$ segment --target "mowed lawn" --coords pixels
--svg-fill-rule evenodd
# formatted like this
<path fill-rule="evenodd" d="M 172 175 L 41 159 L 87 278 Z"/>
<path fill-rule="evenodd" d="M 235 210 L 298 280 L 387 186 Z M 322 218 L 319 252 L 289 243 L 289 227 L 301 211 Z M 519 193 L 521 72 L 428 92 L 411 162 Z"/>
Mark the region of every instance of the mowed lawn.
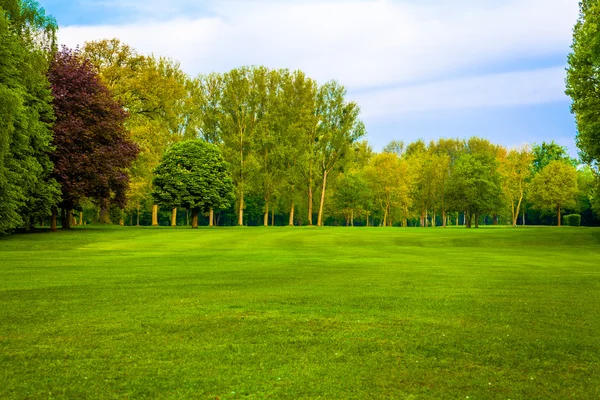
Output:
<path fill-rule="evenodd" d="M 600 399 L 600 228 L 483 228 L 479 229 L 325 228 L 116 228 L 75 229 L 68 232 L 29 234 L 0 238 L 0 398 L 198 398 L 221 399 L 253 398 L 462 399 Z"/>

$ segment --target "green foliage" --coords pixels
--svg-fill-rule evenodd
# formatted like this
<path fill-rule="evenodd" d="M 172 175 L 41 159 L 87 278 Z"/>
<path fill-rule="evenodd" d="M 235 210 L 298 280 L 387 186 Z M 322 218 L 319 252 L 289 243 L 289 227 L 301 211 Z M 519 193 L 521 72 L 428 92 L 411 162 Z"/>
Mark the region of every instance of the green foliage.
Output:
<path fill-rule="evenodd" d="M 460 212 L 465 211 L 467 215 L 467 227 L 471 227 L 471 217 L 475 218 L 476 227 L 478 223 L 478 217 L 486 213 L 490 213 L 500 208 L 502 195 L 497 162 L 495 158 L 486 154 L 465 154 L 457 160 L 445 190 L 448 203 L 449 209 Z"/>
<path fill-rule="evenodd" d="M 217 147 L 202 140 L 197 139 L 179 142 L 170 147 L 165 153 L 160 163 L 155 170 L 153 182 L 154 189 L 153 196 L 157 204 L 170 208 L 184 207 L 193 211 L 207 212 L 211 209 L 222 209 L 227 207 L 234 201 L 233 184 L 227 165 Z"/>
<path fill-rule="evenodd" d="M 553 161 L 562 161 L 574 167 L 578 164 L 577 160 L 570 158 L 568 155 L 566 147 L 559 145 L 553 141 L 549 143 L 543 141 L 542 144 L 535 144 L 532 149 L 533 155 L 533 172 L 537 173 Z"/>
<path fill-rule="evenodd" d="M 5 232 L 23 225 L 29 226 L 34 220 L 47 216 L 50 212 L 50 208 L 58 201 L 60 193 L 56 182 L 48 177 L 53 168 L 48 156 L 51 138 L 50 124 L 53 118 L 49 85 L 45 75 L 47 65 L 44 54 L 32 47 L 15 29 L 0 8 L 0 232 Z"/>
<path fill-rule="evenodd" d="M 563 224 L 566 226 L 577 226 L 575 227 L 581 226 L 581 215 L 577 214 L 571 214 L 563 216 Z"/>
<path fill-rule="evenodd" d="M 575 168 L 562 161 L 552 161 L 537 174 L 533 178 L 529 199 L 537 209 L 548 211 L 557 211 L 559 226 L 561 221 L 561 208 L 572 207 L 576 205 L 575 198 L 578 193 L 577 173 Z"/>
<path fill-rule="evenodd" d="M 577 142 L 582 158 L 585 162 L 598 164 L 600 160 L 600 117 L 597 111 L 600 105 L 600 85 L 599 81 L 600 57 L 600 3 L 596 0 L 587 0 L 580 3 L 580 15 L 573 31 L 573 38 L 572 51 L 568 58 L 569 66 L 567 70 L 567 88 L 566 92 L 572 99 L 571 111 L 575 114 L 577 126 Z"/>

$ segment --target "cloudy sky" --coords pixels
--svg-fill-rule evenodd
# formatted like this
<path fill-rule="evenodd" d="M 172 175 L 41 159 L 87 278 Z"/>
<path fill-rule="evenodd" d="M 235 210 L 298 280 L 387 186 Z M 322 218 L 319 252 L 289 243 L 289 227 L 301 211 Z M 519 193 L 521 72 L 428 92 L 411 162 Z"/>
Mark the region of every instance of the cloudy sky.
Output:
<path fill-rule="evenodd" d="M 117 37 L 142 52 L 170 57 L 181 62 L 182 68 L 191 75 L 216 71 L 223 72 L 241 65 L 264 65 L 274 68 L 300 69 L 320 82 L 335 79 L 348 88 L 348 98 L 359 102 L 368 132 L 368 139 L 377 151 L 392 139 L 408 141 L 424 138 L 481 136 L 507 146 L 553 140 L 568 147 L 575 156 L 575 126 L 564 91 L 566 59 L 571 41 L 571 32 L 578 13 L 576 0 L 308 0 L 276 1 L 224 0 L 218 1 L 156 0 L 39 0 L 41 5 L 59 21 L 61 42 L 71 47 L 89 40 Z"/>

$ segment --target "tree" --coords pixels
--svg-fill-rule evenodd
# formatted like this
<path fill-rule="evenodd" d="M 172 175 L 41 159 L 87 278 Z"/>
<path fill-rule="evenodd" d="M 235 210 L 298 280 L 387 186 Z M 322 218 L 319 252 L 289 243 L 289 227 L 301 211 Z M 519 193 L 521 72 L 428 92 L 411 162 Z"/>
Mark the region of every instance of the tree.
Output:
<path fill-rule="evenodd" d="M 367 183 L 361 174 L 357 173 L 348 173 L 343 176 L 340 181 L 337 189 L 334 195 L 334 198 L 337 208 L 342 211 L 346 220 L 346 226 L 350 225 L 354 227 L 354 220 L 356 215 L 367 210 L 370 205 L 370 191 Z"/>
<path fill-rule="evenodd" d="M 124 207 L 128 178 L 127 172 L 138 152 L 138 147 L 129 140 L 123 124 L 127 114 L 113 98 L 110 92 L 100 81 L 94 68 L 77 50 L 73 51 L 64 47 L 61 51 L 56 53 L 48 73 L 54 99 L 53 105 L 56 118 L 53 141 L 55 148 L 51 156 L 54 166 L 53 175 L 60 184 L 62 192 L 62 227 L 69 228 L 71 223 L 70 212 L 85 196 L 93 199 L 101 206 L 101 220 L 107 221 L 110 202 Z"/>
<path fill-rule="evenodd" d="M 566 84 L 566 92 L 572 99 L 571 111 L 575 116 L 577 127 L 577 135 L 576 140 L 583 161 L 598 166 L 600 159 L 600 116 L 597 111 L 600 106 L 600 77 L 599 73 L 600 67 L 600 2 L 596 0 L 584 0 L 580 3 L 580 14 L 573 31 L 572 51 L 568 58 L 568 64 Z"/>
<path fill-rule="evenodd" d="M 263 73 L 265 68 L 258 70 L 252 68 L 242 67 L 231 71 L 223 76 L 223 90 L 220 104 L 223 111 L 220 125 L 223 144 L 223 153 L 230 166 L 237 191 L 238 211 L 238 225 L 243 225 L 244 195 L 252 189 L 253 178 L 257 176 L 258 164 L 255 157 L 255 135 L 258 115 L 257 90 L 255 77 Z"/>
<path fill-rule="evenodd" d="M 578 165 L 577 161 L 568 156 L 566 147 L 561 146 L 553 141 L 549 143 L 544 141 L 540 144 L 534 144 L 532 149 L 533 155 L 533 170 L 534 174 L 540 172 L 542 169 L 553 161 L 561 161 L 573 166 Z"/>
<path fill-rule="evenodd" d="M 374 201 L 380 208 L 383 214 L 382 219 L 382 226 L 392 225 L 392 220 L 391 216 L 395 210 L 399 210 L 405 219 L 407 211 L 411 204 L 410 191 L 413 177 L 409 167 L 409 162 L 405 159 L 401 159 L 394 153 L 388 153 L 384 152 L 373 157 L 369 165 L 365 170 L 365 175 L 370 186 Z"/>
<path fill-rule="evenodd" d="M 121 103 L 129 113 L 124 125 L 130 133 L 132 139 L 141 151 L 129 171 L 131 178 L 131 189 L 128 193 L 128 198 L 138 210 L 144 201 L 151 199 L 152 181 L 152 172 L 167 147 L 175 142 L 188 138 L 197 138 L 201 124 L 201 110 L 198 106 L 198 82 L 190 79 L 181 69 L 178 63 L 167 58 L 141 55 L 134 49 L 116 39 L 109 39 L 85 43 L 83 51 L 84 55 L 96 68 L 102 80 L 110 90 L 114 98 Z M 152 205 L 152 225 L 158 225 L 158 205 Z"/>
<path fill-rule="evenodd" d="M 500 178 L 497 169 L 497 162 L 495 158 L 485 154 L 465 154 L 457 160 L 451 176 L 446 187 L 446 197 L 450 208 L 458 212 L 465 211 L 466 226 L 470 229 L 474 217 L 476 227 L 478 227 L 478 218 L 485 213 L 493 212 L 494 210 L 498 209 L 501 195 Z"/>
<path fill-rule="evenodd" d="M 155 169 L 153 197 L 158 204 L 172 208 L 182 206 L 192 211 L 192 228 L 198 228 L 198 212 L 207 212 L 212 209 L 220 209 L 227 208 L 235 200 L 233 182 L 226 163 L 217 147 L 202 140 L 198 139 L 179 142 L 170 147 L 165 153 L 160 163 Z"/>
<path fill-rule="evenodd" d="M 9 231 L 19 226 L 28 226 L 33 225 L 34 220 L 45 218 L 59 199 L 60 193 L 57 183 L 49 176 L 52 169 L 52 164 L 49 159 L 51 132 L 50 126 L 54 118 L 51 102 L 51 96 L 46 73 L 48 67 L 46 50 L 51 49 L 55 38 L 56 25 L 52 17 L 47 17 L 36 2 L 23 2 L 0 1 L 0 233 Z"/>
<path fill-rule="evenodd" d="M 504 156 L 500 158 L 501 187 L 505 197 L 510 205 L 511 209 L 511 221 L 513 226 L 517 226 L 517 221 L 525 195 L 529 187 L 532 174 L 532 169 L 534 156 L 528 147 L 525 146 L 520 149 L 513 149 Z"/>
<path fill-rule="evenodd" d="M 322 176 L 321 195 L 317 225 L 322 227 L 327 178 L 330 173 L 347 154 L 352 149 L 351 145 L 365 134 L 364 124 L 357 118 L 360 110 L 356 102 L 345 102 L 346 89 L 334 81 L 326 84 L 321 88 L 321 101 L 319 105 L 321 109 L 321 119 L 318 128 L 318 162 Z"/>
<path fill-rule="evenodd" d="M 561 209 L 565 207 L 571 207 L 575 206 L 575 199 L 578 193 L 578 187 L 577 172 L 574 167 L 561 161 L 556 160 L 551 162 L 535 175 L 532 181 L 530 199 L 536 208 L 540 210 L 556 210 L 558 217 L 558 226 L 561 226 Z"/>

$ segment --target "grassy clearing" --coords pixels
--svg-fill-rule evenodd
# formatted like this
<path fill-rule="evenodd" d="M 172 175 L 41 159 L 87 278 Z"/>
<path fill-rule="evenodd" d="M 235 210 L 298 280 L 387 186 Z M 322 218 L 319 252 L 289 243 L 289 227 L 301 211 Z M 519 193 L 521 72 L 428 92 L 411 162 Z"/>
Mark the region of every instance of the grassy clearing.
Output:
<path fill-rule="evenodd" d="M 0 238 L 0 398 L 328 398 L 424 398 L 465 399 L 600 398 L 600 229 L 577 228 L 400 229 L 372 228 L 220 228 L 210 229 L 92 228 Z"/>

